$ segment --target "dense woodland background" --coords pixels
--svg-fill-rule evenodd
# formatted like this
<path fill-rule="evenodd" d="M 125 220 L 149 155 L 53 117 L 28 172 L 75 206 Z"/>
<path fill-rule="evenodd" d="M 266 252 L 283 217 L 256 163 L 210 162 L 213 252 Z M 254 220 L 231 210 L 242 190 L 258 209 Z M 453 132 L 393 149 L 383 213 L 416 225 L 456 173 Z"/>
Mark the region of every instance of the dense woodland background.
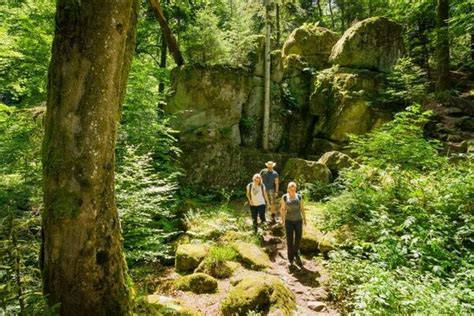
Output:
<path fill-rule="evenodd" d="M 324 203 L 325 219 L 321 224 L 325 230 L 341 230 L 348 233 L 331 256 L 329 267 L 332 277 L 328 286 L 341 311 L 374 314 L 468 314 L 474 312 L 473 228 L 474 174 L 472 154 L 449 155 L 440 141 L 426 137 L 431 115 L 424 110 L 429 106 L 472 102 L 474 93 L 474 4 L 464 0 L 425 0 L 403 1 L 375 0 L 281 1 L 272 7 L 270 19 L 273 26 L 272 47 L 279 47 L 291 31 L 305 23 L 317 23 L 341 34 L 355 22 L 373 16 L 386 16 L 403 25 L 407 56 L 396 66 L 384 95 L 388 99 L 410 107 L 392 122 L 366 136 L 353 136 L 350 147 L 361 167 L 342 172 L 335 183 L 324 187 L 317 184 L 306 184 L 305 197 Z M 116 196 L 123 232 L 125 256 L 136 293 L 133 311 L 140 313 L 142 296 L 153 291 L 153 276 L 164 266 L 174 263 L 174 242 L 186 228 L 182 219 L 209 215 L 226 209 L 227 203 L 242 196 L 240 191 L 214 191 L 197 194 L 179 183 L 179 178 L 187 174 L 178 164 L 180 154 L 177 137 L 162 109 L 169 93 L 170 71 L 176 64 L 168 49 L 164 34 L 148 2 L 142 0 L 138 21 L 136 43 L 116 146 Z M 41 238 L 42 186 L 41 146 L 43 134 L 48 69 L 55 26 L 55 2 L 47 0 L 9 0 L 2 3 L 0 10 L 0 165 L 0 313 L 25 315 L 54 313 L 55 308 L 47 305 L 43 297 L 39 264 Z M 258 45 L 257 37 L 264 34 L 265 8 L 261 3 L 253 1 L 178 1 L 165 0 L 161 4 L 170 29 L 176 39 L 185 64 L 247 66 Z"/>

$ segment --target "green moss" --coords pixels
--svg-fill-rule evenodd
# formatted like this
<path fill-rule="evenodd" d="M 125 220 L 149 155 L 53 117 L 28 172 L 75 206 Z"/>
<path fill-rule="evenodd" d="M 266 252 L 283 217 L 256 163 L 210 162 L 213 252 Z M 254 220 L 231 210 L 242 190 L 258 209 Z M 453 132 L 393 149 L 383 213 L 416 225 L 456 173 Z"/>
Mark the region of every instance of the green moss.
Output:
<path fill-rule="evenodd" d="M 64 188 L 59 188 L 55 191 L 53 200 L 49 203 L 49 207 L 46 209 L 51 217 L 57 220 L 62 219 L 74 218 L 79 215 L 81 209 L 82 199 L 82 195 L 78 192 L 73 192 Z"/>
<path fill-rule="evenodd" d="M 191 291 L 198 294 L 213 293 L 217 292 L 218 288 L 218 284 L 216 279 L 211 276 L 204 273 L 196 273 L 182 277 L 175 282 L 176 288 L 183 291 Z"/>
<path fill-rule="evenodd" d="M 269 275 L 264 274 L 257 276 L 250 276 L 243 279 L 233 288 L 230 291 L 226 298 L 221 303 L 221 311 L 223 315 L 245 315 L 250 311 L 266 313 L 278 310 L 284 315 L 292 315 L 296 307 L 294 294 L 287 288 L 279 278 Z"/>
<path fill-rule="evenodd" d="M 233 248 L 237 251 L 239 260 L 245 265 L 252 269 L 261 270 L 271 267 L 271 262 L 267 254 L 259 247 L 257 245 L 243 242 L 237 242 L 233 244 Z"/>

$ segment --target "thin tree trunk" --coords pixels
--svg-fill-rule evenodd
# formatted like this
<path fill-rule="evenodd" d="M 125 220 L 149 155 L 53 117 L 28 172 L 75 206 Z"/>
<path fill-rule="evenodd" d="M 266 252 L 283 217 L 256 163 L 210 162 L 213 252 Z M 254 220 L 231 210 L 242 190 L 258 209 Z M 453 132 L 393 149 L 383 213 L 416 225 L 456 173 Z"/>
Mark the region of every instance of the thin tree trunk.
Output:
<path fill-rule="evenodd" d="M 280 6 L 277 2 L 276 7 L 276 43 L 277 47 L 279 47 L 281 42 L 280 43 L 281 38 L 280 15 Z"/>
<path fill-rule="evenodd" d="M 316 2 L 318 9 L 319 17 L 321 25 L 323 25 L 323 14 L 320 2 L 320 0 L 316 0 Z"/>
<path fill-rule="evenodd" d="M 174 60 L 177 65 L 180 66 L 184 64 L 184 60 L 183 58 L 177 42 L 170 29 L 167 20 L 164 15 L 162 10 L 161 5 L 159 0 L 148 0 L 151 7 L 160 25 L 160 26 L 164 33 L 166 41 L 167 41 L 167 45 Z"/>
<path fill-rule="evenodd" d="M 165 69 L 167 64 L 167 43 L 164 34 L 163 30 L 162 32 L 161 40 L 160 55 L 160 67 L 161 69 Z M 159 86 L 159 92 L 160 94 L 164 92 L 165 84 L 163 81 L 160 81 Z"/>
<path fill-rule="evenodd" d="M 336 30 L 334 18 L 332 7 L 332 0 L 329 0 L 328 2 L 330 14 L 331 22 L 332 26 L 332 30 L 334 31 Z"/>
<path fill-rule="evenodd" d="M 471 45 L 470 43 L 471 49 L 471 61 L 474 62 L 474 33 L 471 33 L 470 35 L 471 41 Z"/>
<path fill-rule="evenodd" d="M 264 99 L 263 132 L 262 147 L 264 150 L 268 150 L 269 138 L 269 129 L 270 107 L 270 90 L 271 58 L 271 32 L 270 9 L 270 0 L 265 0 L 265 10 L 266 14 L 265 19 L 265 28 L 266 32 L 265 37 L 265 65 L 264 88 Z"/>
<path fill-rule="evenodd" d="M 449 18 L 449 0 L 438 0 L 437 9 L 437 34 L 436 47 L 437 69 L 437 75 L 436 90 L 441 91 L 449 89 L 450 85 L 450 71 L 449 66 L 450 62 L 449 41 L 449 33 L 447 21 Z"/>
<path fill-rule="evenodd" d="M 135 29 L 139 5 L 137 0 L 110 1 L 83 0 L 79 1 L 59 0 L 57 4 L 56 28 L 48 77 L 47 107 L 43 148 L 43 180 L 44 202 L 41 264 L 44 290 L 49 305 L 60 304 L 60 315 L 125 315 L 129 313 L 130 299 L 119 219 L 115 202 L 114 177 L 116 126 L 119 120 L 129 71 L 135 45 Z"/>

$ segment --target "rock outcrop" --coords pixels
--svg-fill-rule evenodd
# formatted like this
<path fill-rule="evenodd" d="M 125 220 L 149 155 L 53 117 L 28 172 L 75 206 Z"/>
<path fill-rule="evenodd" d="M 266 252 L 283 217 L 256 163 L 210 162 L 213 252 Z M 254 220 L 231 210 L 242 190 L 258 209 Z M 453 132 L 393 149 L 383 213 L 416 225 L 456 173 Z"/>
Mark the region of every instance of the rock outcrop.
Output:
<path fill-rule="evenodd" d="M 322 27 L 312 24 L 304 24 L 304 25 L 296 29 L 292 32 L 284 43 L 282 53 L 285 72 L 289 72 L 290 70 L 296 63 L 302 65 L 296 67 L 311 67 L 317 69 L 325 69 L 329 64 L 329 58 L 332 48 L 340 37 L 334 32 Z"/>
<path fill-rule="evenodd" d="M 334 64 L 346 67 L 368 69 L 378 71 L 389 72 L 397 61 L 403 54 L 404 47 L 402 34 L 403 30 L 400 24 L 394 22 L 384 17 L 372 17 L 359 22 L 346 30 L 342 37 L 333 47 L 330 57 L 330 61 Z"/>
<path fill-rule="evenodd" d="M 316 160 L 324 153 L 330 151 L 344 151 L 349 138 L 347 134 L 364 134 L 390 120 L 396 110 L 378 106 L 376 101 L 384 85 L 386 75 L 403 51 L 401 28 L 398 24 L 385 18 L 378 17 L 364 20 L 349 28 L 341 38 L 331 30 L 315 25 L 304 25 L 292 31 L 281 50 L 272 51 L 271 102 L 269 133 L 269 147 L 267 152 L 262 151 L 264 80 L 263 36 L 254 37 L 258 47 L 247 63 L 248 68 L 234 68 L 222 66 L 181 66 L 173 71 L 171 80 L 173 92 L 164 110 L 174 116 L 173 126 L 179 131 L 179 145 L 182 150 L 180 161 L 187 174 L 182 179 L 183 184 L 202 189 L 227 187 L 232 189 L 241 188 L 249 181 L 252 175 L 260 170 L 266 160 L 276 161 L 281 168 L 289 158 L 300 157 Z M 324 174 L 316 176 L 327 180 Z M 467 119 L 464 124 L 473 125 Z"/>

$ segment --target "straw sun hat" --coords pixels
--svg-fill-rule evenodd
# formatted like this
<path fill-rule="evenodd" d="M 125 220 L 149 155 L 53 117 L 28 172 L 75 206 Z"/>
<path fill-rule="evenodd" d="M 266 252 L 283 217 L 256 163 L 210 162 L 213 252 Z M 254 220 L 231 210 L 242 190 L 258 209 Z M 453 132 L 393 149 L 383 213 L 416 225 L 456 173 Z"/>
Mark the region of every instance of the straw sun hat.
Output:
<path fill-rule="evenodd" d="M 268 161 L 264 164 L 268 167 L 272 167 L 276 166 L 276 163 L 272 161 Z"/>

